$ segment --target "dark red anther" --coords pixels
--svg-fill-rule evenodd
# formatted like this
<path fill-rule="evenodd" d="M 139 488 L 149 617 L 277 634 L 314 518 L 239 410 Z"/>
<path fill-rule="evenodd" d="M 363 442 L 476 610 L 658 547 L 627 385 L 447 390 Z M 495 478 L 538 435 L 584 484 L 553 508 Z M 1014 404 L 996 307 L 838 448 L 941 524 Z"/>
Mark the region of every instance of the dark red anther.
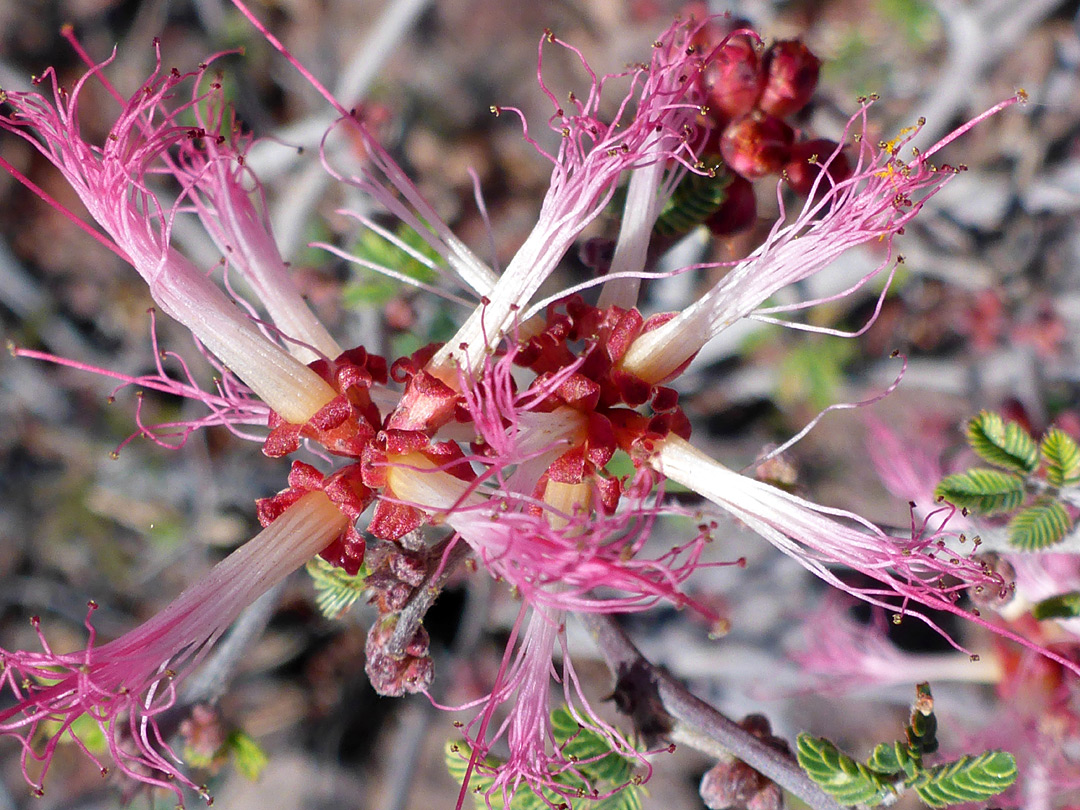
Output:
<path fill-rule="evenodd" d="M 780 117 L 785 117 L 803 108 L 812 96 L 817 84 L 821 61 L 799 40 L 783 40 L 772 44 L 764 60 L 767 77 L 758 107 L 765 112 Z"/>
<path fill-rule="evenodd" d="M 726 127 L 720 141 L 720 149 L 725 161 L 734 172 L 750 180 L 756 179 L 778 172 L 788 162 L 794 137 L 794 131 L 779 118 L 756 110 L 734 121 Z"/>

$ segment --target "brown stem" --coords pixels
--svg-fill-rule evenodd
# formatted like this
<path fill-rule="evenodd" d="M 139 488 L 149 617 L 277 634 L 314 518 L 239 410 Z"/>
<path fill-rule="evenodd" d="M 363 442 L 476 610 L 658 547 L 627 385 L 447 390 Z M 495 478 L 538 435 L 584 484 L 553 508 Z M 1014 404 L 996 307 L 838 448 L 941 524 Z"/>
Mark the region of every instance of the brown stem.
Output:
<path fill-rule="evenodd" d="M 393 656 L 403 656 L 405 648 L 411 640 L 446 582 L 470 553 L 470 547 L 460 537 L 447 552 L 448 539 L 432 547 L 429 558 L 431 562 L 432 569 L 400 612 L 392 635 L 385 647 L 386 654 Z"/>
<path fill-rule="evenodd" d="M 816 810 L 844 810 L 836 802 L 819 788 L 799 766 L 794 757 L 779 752 L 689 692 L 685 686 L 665 670 L 649 663 L 611 616 L 600 614 L 583 614 L 582 619 L 593 636 L 608 666 L 616 677 L 615 700 L 620 709 L 631 716 L 638 730 L 646 736 L 661 736 L 689 746 L 715 757 L 735 756 Z"/>

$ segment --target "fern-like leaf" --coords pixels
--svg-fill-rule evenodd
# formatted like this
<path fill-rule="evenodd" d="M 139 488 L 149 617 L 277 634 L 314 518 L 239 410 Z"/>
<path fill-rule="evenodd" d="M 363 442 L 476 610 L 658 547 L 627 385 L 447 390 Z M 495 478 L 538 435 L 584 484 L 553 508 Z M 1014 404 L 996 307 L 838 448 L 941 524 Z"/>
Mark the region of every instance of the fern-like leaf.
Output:
<path fill-rule="evenodd" d="M 814 737 L 804 733 L 797 737 L 797 757 L 799 764 L 815 783 L 839 803 L 846 805 L 863 804 L 869 806 L 876 806 L 894 795 L 894 789 L 880 776 L 840 751 L 827 739 Z"/>
<path fill-rule="evenodd" d="M 1080 448 L 1074 440 L 1063 431 L 1057 428 L 1053 428 L 1046 433 L 1042 440 L 1041 449 L 1042 455 L 1047 465 L 1047 480 L 1054 486 L 1058 487 L 1074 485 L 1080 482 Z"/>
<path fill-rule="evenodd" d="M 876 746 L 866 763 L 867 767 L 876 773 L 891 776 L 903 773 L 914 774 L 915 764 L 912 760 L 909 748 L 905 743 L 899 741 L 892 743 L 882 743 Z"/>
<path fill-rule="evenodd" d="M 1039 551 L 1059 543 L 1071 529 L 1073 521 L 1063 506 L 1058 501 L 1048 501 L 1031 506 L 1017 514 L 1008 525 L 1009 544 L 1022 551 Z"/>
<path fill-rule="evenodd" d="M 992 514 L 1011 511 L 1019 506 L 1024 498 L 1024 482 L 1020 477 L 1014 474 L 986 468 L 975 468 L 963 473 L 951 475 L 942 480 L 935 489 L 935 496 L 944 499 L 957 506 L 971 509 L 982 514 Z"/>
<path fill-rule="evenodd" d="M 364 595 L 367 589 L 366 579 L 368 572 L 365 566 L 354 576 L 316 556 L 307 563 L 306 571 L 312 578 L 316 594 L 316 604 L 322 614 L 327 618 L 336 619 L 346 612 L 354 603 Z"/>
<path fill-rule="evenodd" d="M 1034 605 L 1031 612 L 1034 618 L 1038 620 L 1073 618 L 1080 617 L 1080 591 L 1074 591 L 1057 595 L 1042 600 Z"/>
<path fill-rule="evenodd" d="M 919 796 L 927 805 L 937 808 L 960 803 L 986 800 L 1004 791 L 1013 784 L 1017 776 L 1016 762 L 1012 755 L 1003 751 L 990 751 L 976 757 L 965 756 L 953 762 L 931 768 L 920 772 L 915 778 L 908 781 L 908 786 L 914 788 Z"/>
<path fill-rule="evenodd" d="M 564 757 L 576 763 L 574 767 L 549 774 L 551 787 L 539 787 L 539 794 L 530 786 L 524 783 L 508 797 L 506 788 L 493 790 L 495 782 L 494 771 L 504 763 L 496 758 L 489 757 L 478 763 L 471 776 L 468 792 L 473 793 L 477 810 L 506 807 L 510 810 L 550 810 L 567 802 L 566 796 L 584 796 L 612 793 L 602 799 L 590 799 L 579 806 L 591 810 L 643 810 L 644 788 L 632 781 L 634 761 L 614 750 L 607 738 L 589 728 L 581 726 L 566 708 L 558 708 L 551 715 L 553 735 Z M 447 743 L 445 751 L 446 766 L 451 776 L 461 785 L 473 750 L 464 740 Z"/>
<path fill-rule="evenodd" d="M 565 707 L 560 707 L 553 711 L 551 716 L 552 728 L 556 743 L 561 746 L 563 756 L 580 764 L 578 768 L 592 780 L 601 779 L 614 785 L 627 784 L 633 775 L 633 762 L 612 749 L 612 745 L 609 740 L 589 728 L 583 728 Z"/>
<path fill-rule="evenodd" d="M 1000 415 L 993 412 L 984 411 L 969 421 L 967 428 L 967 440 L 974 452 L 987 462 L 993 465 L 1017 472 L 1028 473 L 1034 472 L 1039 463 L 1039 449 L 1031 435 L 1020 425 L 1012 421 L 1006 423 Z"/>

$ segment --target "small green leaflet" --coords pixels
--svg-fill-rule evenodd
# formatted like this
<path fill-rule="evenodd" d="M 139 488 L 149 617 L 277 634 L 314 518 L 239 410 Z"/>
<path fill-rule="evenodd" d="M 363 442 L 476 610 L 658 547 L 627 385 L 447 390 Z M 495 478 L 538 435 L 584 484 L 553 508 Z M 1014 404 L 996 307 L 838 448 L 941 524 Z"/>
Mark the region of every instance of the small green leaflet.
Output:
<path fill-rule="evenodd" d="M 349 575 L 342 569 L 334 566 L 319 557 L 314 557 L 306 564 L 305 569 L 312 578 L 316 594 L 316 605 L 326 618 L 337 619 L 366 593 L 366 578 L 369 573 L 364 565 L 355 576 Z"/>
<path fill-rule="evenodd" d="M 492 792 L 495 779 L 494 772 L 503 762 L 489 756 L 478 763 L 471 776 L 469 790 L 474 795 L 477 809 L 509 807 L 513 810 L 550 810 L 561 805 L 578 810 L 642 810 L 644 789 L 634 781 L 633 770 L 636 761 L 612 750 L 610 741 L 591 729 L 582 727 L 566 708 L 558 708 L 551 715 L 552 732 L 565 757 L 575 763 L 573 769 L 551 774 L 551 781 L 566 787 L 559 793 L 549 788 L 542 788 L 542 797 L 524 783 L 515 791 L 507 804 L 505 791 L 501 788 Z M 464 780 L 472 750 L 463 740 L 448 742 L 445 751 L 446 766 L 451 776 L 460 784 Z M 594 788 L 599 795 L 617 791 L 604 799 L 588 798 Z"/>
<path fill-rule="evenodd" d="M 1059 543 L 1072 528 L 1072 519 L 1060 502 L 1050 500 L 1042 502 L 1027 508 L 1016 515 L 1008 524 L 1009 544 L 1023 551 L 1040 551 Z"/>
<path fill-rule="evenodd" d="M 921 772 L 910 784 L 922 800 L 931 807 L 940 808 L 955 804 L 986 800 L 1000 793 L 1014 783 L 1018 772 L 1014 757 L 1005 751 L 990 751 L 975 757 L 965 756 L 951 763 L 934 767 Z"/>
<path fill-rule="evenodd" d="M 937 749 L 936 729 L 937 725 L 929 684 L 917 685 L 917 696 L 903 740 L 879 744 L 863 765 L 842 752 L 829 740 L 801 733 L 797 739 L 797 760 L 813 781 L 840 804 L 872 806 L 890 802 L 906 790 L 913 789 L 923 802 L 934 808 L 991 798 L 1011 786 L 1017 777 L 1016 762 L 1010 753 L 992 750 L 977 756 L 964 756 L 952 762 L 925 768 L 921 757 Z"/>
<path fill-rule="evenodd" d="M 1021 504 L 1025 495 L 1024 481 L 1018 475 L 985 468 L 973 468 L 964 473 L 951 475 L 942 480 L 935 489 L 935 497 L 944 499 L 957 506 L 971 509 L 979 514 L 992 514 L 1011 511 Z"/>
<path fill-rule="evenodd" d="M 1080 446 L 1063 431 L 1057 428 L 1053 428 L 1046 433 L 1042 440 L 1041 451 L 1047 466 L 1047 479 L 1050 484 L 1057 487 L 1070 486 L 1080 483 Z"/>
<path fill-rule="evenodd" d="M 888 779 L 872 771 L 837 749 L 835 745 L 825 738 L 817 738 L 805 733 L 797 736 L 797 757 L 799 764 L 818 785 L 839 803 L 845 805 L 863 804 L 869 806 L 876 806 L 897 794 Z"/>
<path fill-rule="evenodd" d="M 1043 600 L 1035 604 L 1032 609 L 1032 615 L 1036 620 L 1057 619 L 1063 619 L 1080 617 L 1080 591 L 1074 591 L 1056 595 Z"/>
<path fill-rule="evenodd" d="M 230 734 L 225 746 L 232 755 L 234 764 L 238 772 L 250 781 L 255 781 L 261 776 L 269 761 L 265 752 L 251 736 L 239 729 Z"/>
<path fill-rule="evenodd" d="M 437 264 L 442 260 L 416 231 L 402 224 L 395 235 L 406 247 L 401 247 L 373 231 L 365 230 L 351 251 L 359 260 L 390 269 L 423 283 L 432 284 L 438 279 L 438 273 L 430 268 L 419 256 Z M 365 305 L 382 306 L 401 293 L 402 283 L 367 266 L 360 266 L 355 273 L 354 280 L 345 286 L 342 299 L 345 306 L 352 308 Z"/>
<path fill-rule="evenodd" d="M 1031 473 L 1037 468 L 1039 460 L 1039 449 L 1034 440 L 1026 430 L 1016 422 L 1011 421 L 1007 423 L 998 413 L 983 411 L 968 423 L 967 432 L 967 440 L 973 451 L 985 461 L 993 465 L 1017 472 Z"/>

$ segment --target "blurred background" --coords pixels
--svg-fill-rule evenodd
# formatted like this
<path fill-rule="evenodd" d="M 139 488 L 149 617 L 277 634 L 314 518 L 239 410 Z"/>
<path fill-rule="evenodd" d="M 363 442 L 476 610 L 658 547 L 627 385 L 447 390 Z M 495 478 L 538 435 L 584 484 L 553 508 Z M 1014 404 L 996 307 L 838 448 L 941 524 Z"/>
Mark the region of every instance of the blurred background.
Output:
<path fill-rule="evenodd" d="M 1054 0 L 838 0 L 798 3 L 761 1 L 711 7 L 746 19 L 769 41 L 800 36 L 824 64 L 818 93 L 795 123 L 801 130 L 836 139 L 862 94 L 881 94 L 870 115 L 875 138 L 888 138 L 925 115 L 922 146 L 1023 87 L 1031 100 L 988 121 L 947 149 L 941 160 L 968 165 L 896 243 L 906 258 L 874 327 L 856 341 L 756 325 L 730 330 L 698 357 L 680 389 L 699 444 L 737 470 L 789 437 L 830 403 L 858 401 L 885 389 L 899 372 L 895 348 L 910 358 L 900 389 L 872 408 L 830 414 L 766 474 L 814 500 L 857 512 L 889 528 L 908 525 L 907 499 L 887 492 L 867 453 L 867 416 L 887 426 L 900 444 L 950 468 L 961 458 L 963 420 L 981 408 L 1004 409 L 1039 432 L 1053 420 L 1076 435 L 1080 427 L 1080 227 L 1080 21 L 1077 3 Z M 0 645 L 27 648 L 37 643 L 27 618 L 37 614 L 56 648 L 81 648 L 86 601 L 97 600 L 96 627 L 110 639 L 146 619 L 257 529 L 253 501 L 281 489 L 288 466 L 221 430 L 203 431 L 176 453 L 139 439 L 110 455 L 134 430 L 135 397 L 100 376 L 5 355 L 0 358 Z M 537 47 L 545 27 L 581 49 L 598 74 L 648 59 L 651 43 L 682 8 L 664 0 L 562 0 L 515 4 L 486 0 L 286 0 L 252 3 L 256 15 L 347 105 L 361 105 L 390 150 L 453 229 L 480 254 L 507 262 L 534 224 L 551 168 L 524 139 L 513 116 L 491 116 L 490 105 L 518 106 L 549 145 L 548 103 L 536 85 Z M 154 68 L 153 38 L 160 37 L 164 66 L 191 69 L 214 51 L 234 51 L 216 62 L 239 118 L 259 139 L 250 160 L 264 184 L 277 237 L 308 299 L 342 344 L 396 355 L 447 335 L 462 315 L 307 247 L 310 241 L 356 242 L 351 222 L 334 212 L 351 201 L 318 164 L 318 142 L 332 119 L 323 100 L 223 0 L 0 0 L 0 87 L 20 90 L 50 65 L 68 85 L 85 69 L 59 32 L 68 23 L 95 60 L 116 54 L 108 73 L 121 92 L 133 92 Z M 207 728 L 242 729 L 270 758 L 258 781 L 249 781 L 232 766 L 204 771 L 220 808 L 452 808 L 458 792 L 441 761 L 456 716 L 436 711 L 423 698 L 379 699 L 364 676 L 365 606 L 330 622 L 315 609 L 310 578 L 298 573 L 246 616 L 238 653 L 189 687 L 218 702 Z M 920 661 L 877 689 L 869 677 L 823 678 L 799 669 L 798 654 L 842 633 L 842 622 L 874 620 L 828 598 L 816 581 L 758 538 L 732 525 L 714 551 L 716 560 L 747 556 L 747 569 L 702 571 L 695 592 L 727 610 L 733 631 L 719 642 L 689 616 L 656 609 L 626 623 L 645 653 L 733 717 L 762 710 L 784 737 L 803 730 L 830 735 L 853 751 L 900 731 L 915 681 L 933 676 L 939 711 L 955 728 L 954 747 L 998 724 L 1037 761 L 1041 739 L 1074 756 L 1080 736 L 1072 715 L 1009 702 L 998 667 L 954 667 L 943 640 L 906 623 L 892 639 Z M 0 320 L 7 341 L 133 375 L 153 370 L 147 291 L 137 275 L 8 175 L 0 172 Z M 452 583 L 429 616 L 441 700 L 461 703 L 486 692 L 517 606 L 480 576 Z M 31 799 L 19 773 L 17 745 L 0 739 L 0 808 L 108 808 L 122 804 L 122 790 L 71 747 L 57 756 L 43 799 Z M 711 763 L 702 755 L 683 750 L 658 758 L 646 807 L 698 808 L 697 781 Z M 774 181 L 758 183 L 758 225 L 730 239 L 691 235 L 673 262 L 737 259 L 757 246 L 778 212 Z M 24 142 L 4 133 L 0 154 L 73 211 L 86 214 L 56 171 Z M 871 245 L 792 293 L 805 298 L 841 288 L 882 259 Z M 681 309 L 711 280 L 705 273 L 649 286 L 643 306 L 653 312 Z M 878 287 L 811 312 L 817 325 L 858 328 L 871 316 Z M 570 627 L 575 662 L 600 707 L 612 681 L 579 627 Z M 91 83 L 80 110 L 86 138 L 103 138 L 119 110 L 104 91 Z M 544 76 L 559 92 L 588 85 L 570 54 L 549 51 Z M 207 269 L 221 258 L 196 228 L 177 227 L 176 241 Z M 195 413 L 184 403 L 148 394 L 141 407 L 149 423 Z M 187 332 L 160 318 L 161 347 L 195 356 Z M 947 623 L 964 643 L 997 661 L 992 641 Z M 592 272 L 572 254 L 555 284 L 576 284 Z M 618 226 L 614 214 L 593 224 L 590 234 L 612 236 Z M 471 170 L 483 193 L 491 228 L 476 208 Z M 134 805 L 172 807 L 173 798 L 143 796 Z"/>

